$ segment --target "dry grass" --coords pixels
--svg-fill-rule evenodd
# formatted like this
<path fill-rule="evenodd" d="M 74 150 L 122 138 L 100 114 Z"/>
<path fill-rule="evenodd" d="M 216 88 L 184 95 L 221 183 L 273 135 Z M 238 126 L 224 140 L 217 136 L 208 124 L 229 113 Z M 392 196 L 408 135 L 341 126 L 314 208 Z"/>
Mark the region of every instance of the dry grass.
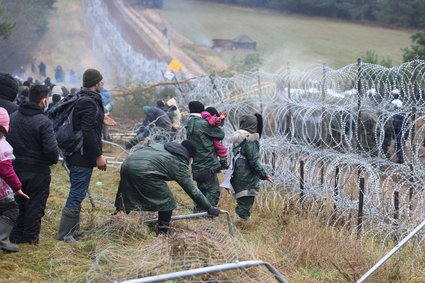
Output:
<path fill-rule="evenodd" d="M 292 282 L 353 282 L 380 258 L 384 253 L 379 246 L 373 246 L 367 238 L 359 241 L 344 232 L 333 231 L 323 223 L 321 219 L 308 219 L 294 207 L 283 210 L 277 208 L 268 210 L 255 206 L 252 220 L 234 223 L 239 229 L 235 240 L 228 238 L 225 224 L 208 220 L 183 221 L 173 224 L 175 235 L 167 239 L 155 237 L 155 233 L 146 226 L 141 224 L 143 220 L 155 216 L 135 213 L 129 215 L 121 214 L 111 217 L 114 210 L 112 204 L 119 179 L 118 168 L 105 173 L 96 171 L 92 180 L 91 189 L 96 201 L 97 208 L 92 210 L 88 201 L 84 202 L 82 229 L 93 230 L 78 243 L 70 244 L 54 241 L 54 237 L 67 193 L 68 183 L 63 170 L 59 165 L 52 170 L 53 180 L 45 217 L 43 219 L 40 246 L 21 245 L 21 252 L 14 254 L 0 253 L 0 281 L 20 282 L 33 281 L 38 282 L 55 281 L 78 282 L 90 280 L 98 282 L 118 280 L 170 271 L 169 263 L 183 256 L 197 254 L 199 259 L 206 258 L 210 262 L 233 261 L 235 250 L 243 255 L 237 255 L 244 259 L 261 259 L 272 263 Z M 402 253 L 388 262 L 373 278 L 374 282 L 424 282 L 425 259 L 417 259 L 414 263 L 415 271 L 411 271 L 411 257 L 412 251 L 408 246 Z M 170 182 L 180 208 L 173 214 L 189 213 L 193 203 L 176 184 Z M 223 192 L 219 207 L 234 212 L 234 202 L 227 192 Z M 186 266 L 199 268 L 199 261 L 190 261 Z M 251 276 L 265 276 L 257 270 Z M 98 186 L 95 182 L 102 182 L 103 186 Z M 226 273 L 219 276 L 232 276 Z"/>

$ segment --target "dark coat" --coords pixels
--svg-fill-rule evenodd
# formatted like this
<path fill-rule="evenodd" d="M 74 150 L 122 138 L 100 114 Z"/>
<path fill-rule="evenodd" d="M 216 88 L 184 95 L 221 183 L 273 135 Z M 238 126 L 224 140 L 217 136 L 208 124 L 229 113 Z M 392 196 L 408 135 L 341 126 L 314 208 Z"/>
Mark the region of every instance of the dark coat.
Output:
<path fill-rule="evenodd" d="M 16 99 L 19 90 L 18 85 L 15 79 L 9 74 L 4 73 L 0 73 L 0 107 L 2 107 L 6 109 L 9 115 L 16 111 L 18 109 L 18 105 L 12 102 Z"/>
<path fill-rule="evenodd" d="M 70 156 L 66 158 L 66 162 L 71 165 L 86 167 L 96 167 L 96 158 L 102 154 L 102 131 L 104 116 L 104 112 L 103 103 L 100 94 L 94 91 L 92 91 L 86 88 L 81 88 L 77 95 L 79 95 L 80 99 L 75 107 L 73 117 L 73 122 L 74 130 L 77 131 L 82 130 L 83 136 L 83 146 L 81 150 L 79 150 Z"/>
<path fill-rule="evenodd" d="M 148 110 L 147 115 L 144 121 L 143 122 L 143 126 L 147 126 L 151 123 L 154 122 L 156 126 L 165 129 L 169 130 L 171 127 L 172 123 L 166 112 L 160 108 L 156 106 L 152 107 Z"/>
<path fill-rule="evenodd" d="M 221 167 L 217 157 L 213 143 L 212 138 L 215 138 L 221 141 L 224 137 L 224 132 L 221 127 L 210 126 L 207 120 L 195 115 L 191 114 L 188 122 L 187 129 L 187 139 L 191 140 L 196 143 L 197 151 L 196 155 L 193 160 L 192 169 L 192 173 L 198 173 L 204 171 L 208 171 L 215 170 Z"/>
<path fill-rule="evenodd" d="M 17 104 L 7 100 L 0 97 L 0 107 L 5 108 L 9 115 L 10 115 L 16 111 L 18 110 L 19 106 Z"/>
<path fill-rule="evenodd" d="M 260 163 L 259 148 L 259 133 L 250 134 L 248 131 L 242 130 L 238 130 L 233 134 L 232 139 L 233 145 L 234 143 L 233 155 L 236 156 L 240 153 L 240 157 L 238 158 L 234 167 L 233 178 L 230 180 L 234 190 L 234 197 L 237 198 L 248 196 L 256 196 L 259 191 L 259 180 L 265 180 L 267 177 L 267 173 Z"/>
<path fill-rule="evenodd" d="M 165 181 L 176 181 L 193 200 L 202 208 L 206 210 L 212 205 L 196 186 L 190 177 L 188 165 L 189 154 L 185 148 L 179 144 L 175 143 L 169 143 L 165 145 L 156 144 L 143 148 L 130 155 L 125 161 L 121 168 L 121 178 L 116 198 L 115 205 L 118 210 L 130 211 L 134 210 L 157 211 L 166 211 L 176 209 L 176 202 L 171 191 Z"/>
<path fill-rule="evenodd" d="M 31 103 L 23 103 L 18 110 L 10 116 L 10 130 L 7 137 L 8 141 L 14 149 L 14 154 L 16 158 L 13 164 L 16 171 L 27 171 L 45 173 L 50 173 L 50 166 L 58 162 L 59 155 L 59 151 L 53 129 L 52 123 L 39 106 Z"/>

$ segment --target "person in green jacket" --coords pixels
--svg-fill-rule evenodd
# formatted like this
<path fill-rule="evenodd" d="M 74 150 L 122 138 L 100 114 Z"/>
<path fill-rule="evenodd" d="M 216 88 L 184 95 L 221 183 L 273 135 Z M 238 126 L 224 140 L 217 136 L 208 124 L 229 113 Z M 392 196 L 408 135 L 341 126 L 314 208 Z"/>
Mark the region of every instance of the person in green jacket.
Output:
<path fill-rule="evenodd" d="M 195 203 L 209 214 L 213 216 L 218 216 L 220 210 L 212 205 L 204 195 L 198 189 L 190 177 L 188 165 L 192 158 L 196 153 L 196 145 L 192 142 L 187 140 L 180 143 L 171 142 L 164 145 L 160 144 L 154 144 L 143 148 L 130 155 L 124 162 L 121 168 L 120 174 L 121 178 L 115 202 L 116 211 L 123 211 L 127 213 L 131 211 L 158 211 L 158 233 L 167 233 L 173 210 L 176 208 L 176 202 L 171 191 L 165 181 L 176 181 L 192 199 Z"/>
<path fill-rule="evenodd" d="M 220 171 L 221 165 L 215 151 L 212 139 L 213 137 L 221 141 L 224 137 L 224 132 L 222 128 L 218 127 L 210 126 L 207 120 L 203 119 L 201 115 L 205 108 L 201 102 L 197 101 L 193 101 L 189 103 L 190 115 L 187 126 L 187 139 L 193 141 L 198 149 L 196 154 L 193 159 L 192 168 L 193 179 L 196 181 L 199 189 L 205 196 L 213 206 L 217 206 L 220 196 L 220 192 L 218 179 L 217 175 Z M 194 211 L 202 211 L 202 207 L 196 205 Z"/>
<path fill-rule="evenodd" d="M 237 201 L 236 212 L 241 219 L 247 219 L 251 216 L 252 208 L 255 198 L 258 194 L 259 190 L 259 180 L 266 180 L 273 184 L 272 178 L 268 176 L 265 170 L 262 166 L 259 159 L 259 141 L 262 130 L 262 118 L 259 113 L 254 115 L 244 115 L 240 118 L 239 125 L 239 129 L 232 135 L 231 140 L 233 144 L 233 157 L 231 165 L 226 174 L 226 179 L 222 186 L 228 189 Z"/>

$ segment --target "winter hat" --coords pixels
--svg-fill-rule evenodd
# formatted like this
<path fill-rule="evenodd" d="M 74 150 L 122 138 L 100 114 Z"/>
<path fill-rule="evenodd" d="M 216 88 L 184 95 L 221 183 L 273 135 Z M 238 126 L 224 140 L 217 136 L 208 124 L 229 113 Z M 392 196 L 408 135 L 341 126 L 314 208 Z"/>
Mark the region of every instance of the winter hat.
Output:
<path fill-rule="evenodd" d="M 4 73 L 0 73 L 0 98 L 5 99 L 11 101 L 15 100 L 17 95 L 19 91 L 18 83 L 16 81 L 10 74 Z"/>
<path fill-rule="evenodd" d="M 207 112 L 211 114 L 212 115 L 219 116 L 219 114 L 216 108 L 212 107 L 208 107 L 204 110 Z"/>
<path fill-rule="evenodd" d="M 253 115 L 243 115 L 240 119 L 239 123 L 240 129 L 246 130 L 247 131 L 252 134 L 257 133 L 258 129 L 257 126 L 258 124 L 257 117 Z"/>
<path fill-rule="evenodd" d="M 163 100 L 160 100 L 156 102 L 156 106 L 161 108 L 165 107 L 166 104 L 165 103 Z"/>
<path fill-rule="evenodd" d="M 190 113 L 200 113 L 204 111 L 205 107 L 201 102 L 197 101 L 192 101 L 190 102 L 189 103 L 189 109 Z"/>
<path fill-rule="evenodd" d="M 99 71 L 95 69 L 88 69 L 84 72 L 83 77 L 83 87 L 87 87 L 88 88 L 93 86 L 103 80 L 103 77 Z"/>
<path fill-rule="evenodd" d="M 145 106 L 142 108 L 145 115 L 147 115 L 152 108 L 151 106 Z"/>
<path fill-rule="evenodd" d="M 52 101 L 55 102 L 59 102 L 62 98 L 60 94 L 53 94 L 52 97 Z"/>
<path fill-rule="evenodd" d="M 180 144 L 187 149 L 190 157 L 194 157 L 196 155 L 197 151 L 196 145 L 193 141 L 189 140 L 185 140 Z"/>
<path fill-rule="evenodd" d="M 9 116 L 7 110 L 1 107 L 0 108 L 0 126 L 4 128 L 6 130 L 6 134 L 9 130 L 9 120 L 10 122 Z"/>

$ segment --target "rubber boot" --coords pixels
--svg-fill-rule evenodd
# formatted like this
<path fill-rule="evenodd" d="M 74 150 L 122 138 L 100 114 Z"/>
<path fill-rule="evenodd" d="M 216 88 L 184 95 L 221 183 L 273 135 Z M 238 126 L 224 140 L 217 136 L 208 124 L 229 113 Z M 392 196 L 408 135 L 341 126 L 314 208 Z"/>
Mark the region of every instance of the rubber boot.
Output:
<path fill-rule="evenodd" d="M 76 242 L 76 240 L 73 235 L 78 230 L 80 221 L 80 211 L 78 210 L 72 210 L 68 208 L 65 207 L 63 210 L 58 233 L 55 238 L 56 240 L 63 241 L 69 243 Z"/>
<path fill-rule="evenodd" d="M 10 243 L 10 242 L 6 240 L 8 239 L 11 232 L 13 228 L 13 222 L 8 218 L 4 216 L 0 217 L 0 249 L 1 249 L 8 252 L 17 252 L 19 251 L 19 247 Z"/>
<path fill-rule="evenodd" d="M 170 222 L 166 222 L 158 221 L 157 228 L 157 234 L 160 235 L 166 235 L 168 232 L 170 226 Z"/>

